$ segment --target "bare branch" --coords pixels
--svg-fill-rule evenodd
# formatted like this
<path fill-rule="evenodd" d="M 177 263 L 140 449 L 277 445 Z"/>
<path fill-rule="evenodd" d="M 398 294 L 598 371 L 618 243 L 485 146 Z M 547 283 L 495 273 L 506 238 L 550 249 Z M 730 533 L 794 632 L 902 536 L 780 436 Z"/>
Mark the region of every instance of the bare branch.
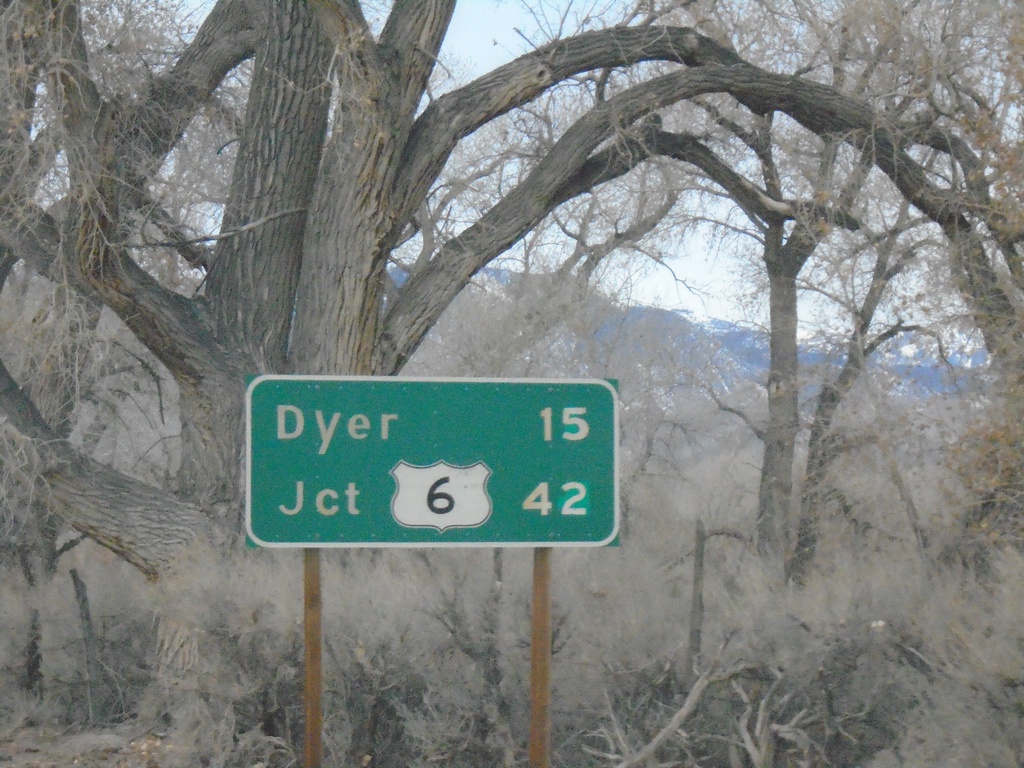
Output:
<path fill-rule="evenodd" d="M 559 204 L 562 187 L 586 162 L 592 151 L 614 131 L 678 99 L 718 89 L 729 76 L 729 68 L 709 67 L 704 69 L 682 70 L 652 80 L 599 104 L 567 130 L 525 180 L 458 237 L 448 242 L 430 263 L 430 269 L 413 274 L 386 316 L 382 334 L 384 351 L 378 364 L 380 371 L 397 370 L 420 343 L 427 331 L 448 305 L 476 272 L 516 242 Z"/>
<path fill-rule="evenodd" d="M 749 665 L 741 665 L 719 672 L 718 667 L 722 654 L 728 642 L 728 638 L 718 650 L 716 657 L 705 671 L 695 681 L 682 706 L 648 744 L 632 756 L 618 764 L 616 768 L 636 768 L 654 757 L 658 749 L 673 736 L 696 709 L 707 687 L 712 684 L 729 680 L 749 668 Z"/>
<path fill-rule="evenodd" d="M 181 501 L 164 491 L 141 482 L 81 455 L 48 426 L 36 407 L 0 361 L 0 428 L 9 431 L 8 438 L 24 442 L 35 454 L 42 479 L 47 483 L 51 508 L 71 526 L 127 560 L 151 578 L 155 578 L 183 547 L 207 530 L 207 519 L 199 508 Z"/>
<path fill-rule="evenodd" d="M 514 108 L 534 99 L 553 84 L 583 72 L 655 60 L 687 64 L 691 66 L 734 64 L 741 61 L 737 55 L 690 28 L 648 27 L 617 27 L 583 34 L 546 45 L 499 68 L 462 88 L 444 95 L 431 104 L 416 121 L 405 151 L 402 172 L 397 176 L 393 187 L 398 206 L 397 222 L 404 222 L 417 207 L 459 141 L 486 123 Z"/>
<path fill-rule="evenodd" d="M 195 238 L 185 238 L 159 242 L 148 242 L 136 247 L 156 247 L 181 248 L 185 246 L 219 241 L 231 238 L 248 231 L 259 228 L 279 218 L 305 212 L 304 208 L 294 208 L 267 215 L 238 227 L 212 235 Z M 174 225 L 162 216 L 157 220 L 157 225 L 170 228 Z M 190 260 L 193 265 L 206 266 L 204 262 L 198 260 L 194 262 Z"/>
<path fill-rule="evenodd" d="M 706 387 L 705 392 L 713 401 L 721 411 L 734 415 L 741 419 L 748 428 L 754 433 L 755 437 L 763 442 L 766 436 L 765 431 L 762 427 L 758 426 L 745 411 L 729 405 L 722 401 L 710 387 Z"/>
<path fill-rule="evenodd" d="M 156 168 L 172 149 L 199 108 L 210 101 L 215 90 L 230 70 L 252 55 L 259 38 L 258 25 L 251 16 L 252 4 L 245 0 L 219 0 L 204 21 L 193 40 L 170 69 L 154 78 L 148 91 L 128 109 L 124 124 L 128 129 L 120 140 L 132 148 L 127 156 L 135 159 L 138 168 Z"/>
<path fill-rule="evenodd" d="M 914 324 L 906 324 L 902 320 L 898 320 L 897 322 L 877 334 L 864 344 L 863 356 L 868 357 L 874 353 L 880 347 L 892 339 L 904 333 L 908 333 L 922 331 L 924 327 Z"/>

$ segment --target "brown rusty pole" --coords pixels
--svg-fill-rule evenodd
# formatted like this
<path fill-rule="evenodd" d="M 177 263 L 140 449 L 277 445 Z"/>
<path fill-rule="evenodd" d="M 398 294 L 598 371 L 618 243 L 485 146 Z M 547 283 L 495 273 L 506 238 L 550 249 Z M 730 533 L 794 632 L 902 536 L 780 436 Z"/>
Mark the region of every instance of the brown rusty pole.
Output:
<path fill-rule="evenodd" d="M 323 756 L 322 729 L 322 607 L 321 589 L 320 550 L 315 548 L 304 548 L 304 631 L 305 653 L 305 678 L 304 682 L 305 716 L 304 768 L 320 768 Z"/>
<path fill-rule="evenodd" d="M 550 677 L 552 633 L 551 564 L 551 547 L 542 547 L 534 549 L 531 645 L 531 720 L 529 750 L 529 768 L 549 768 L 551 728 L 550 719 Z"/>

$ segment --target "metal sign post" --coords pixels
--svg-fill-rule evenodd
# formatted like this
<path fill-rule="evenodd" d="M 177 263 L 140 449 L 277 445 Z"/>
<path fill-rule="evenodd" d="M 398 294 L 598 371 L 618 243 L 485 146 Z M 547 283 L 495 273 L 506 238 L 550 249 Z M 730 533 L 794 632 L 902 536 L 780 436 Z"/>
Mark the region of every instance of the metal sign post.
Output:
<path fill-rule="evenodd" d="M 323 754 L 322 719 L 322 613 L 320 555 L 319 549 L 307 548 L 303 550 L 304 562 L 304 629 L 305 665 L 304 688 L 305 714 L 304 768 L 320 768 Z"/>
<path fill-rule="evenodd" d="M 530 742 L 528 754 L 530 768 L 549 768 L 551 727 L 550 718 L 550 677 L 552 633 L 551 562 L 551 548 L 543 547 L 534 549 L 531 624 L 531 675 L 530 679 L 531 709 Z"/>

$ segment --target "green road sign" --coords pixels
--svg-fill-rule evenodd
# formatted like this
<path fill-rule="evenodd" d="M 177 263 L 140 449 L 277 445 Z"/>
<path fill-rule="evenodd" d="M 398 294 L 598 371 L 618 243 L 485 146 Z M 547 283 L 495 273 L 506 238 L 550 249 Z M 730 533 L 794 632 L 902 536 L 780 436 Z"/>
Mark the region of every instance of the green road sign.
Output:
<path fill-rule="evenodd" d="M 247 390 L 247 533 L 260 546 L 317 547 L 342 546 L 599 546 L 612 542 L 618 529 L 617 396 L 613 386 L 602 380 L 412 379 L 385 377 L 260 376 Z"/>

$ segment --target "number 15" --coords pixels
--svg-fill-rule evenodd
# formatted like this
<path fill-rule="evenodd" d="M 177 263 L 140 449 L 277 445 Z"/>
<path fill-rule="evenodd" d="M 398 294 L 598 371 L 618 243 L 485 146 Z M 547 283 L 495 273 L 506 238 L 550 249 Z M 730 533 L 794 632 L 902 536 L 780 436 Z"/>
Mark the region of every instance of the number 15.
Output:
<path fill-rule="evenodd" d="M 586 407 L 567 407 L 562 410 L 562 424 L 565 428 L 561 436 L 564 440 L 577 441 L 585 439 L 589 433 L 589 424 L 583 417 L 586 413 Z M 553 440 L 553 415 L 551 406 L 539 411 L 543 424 L 543 438 L 547 443 Z"/>

